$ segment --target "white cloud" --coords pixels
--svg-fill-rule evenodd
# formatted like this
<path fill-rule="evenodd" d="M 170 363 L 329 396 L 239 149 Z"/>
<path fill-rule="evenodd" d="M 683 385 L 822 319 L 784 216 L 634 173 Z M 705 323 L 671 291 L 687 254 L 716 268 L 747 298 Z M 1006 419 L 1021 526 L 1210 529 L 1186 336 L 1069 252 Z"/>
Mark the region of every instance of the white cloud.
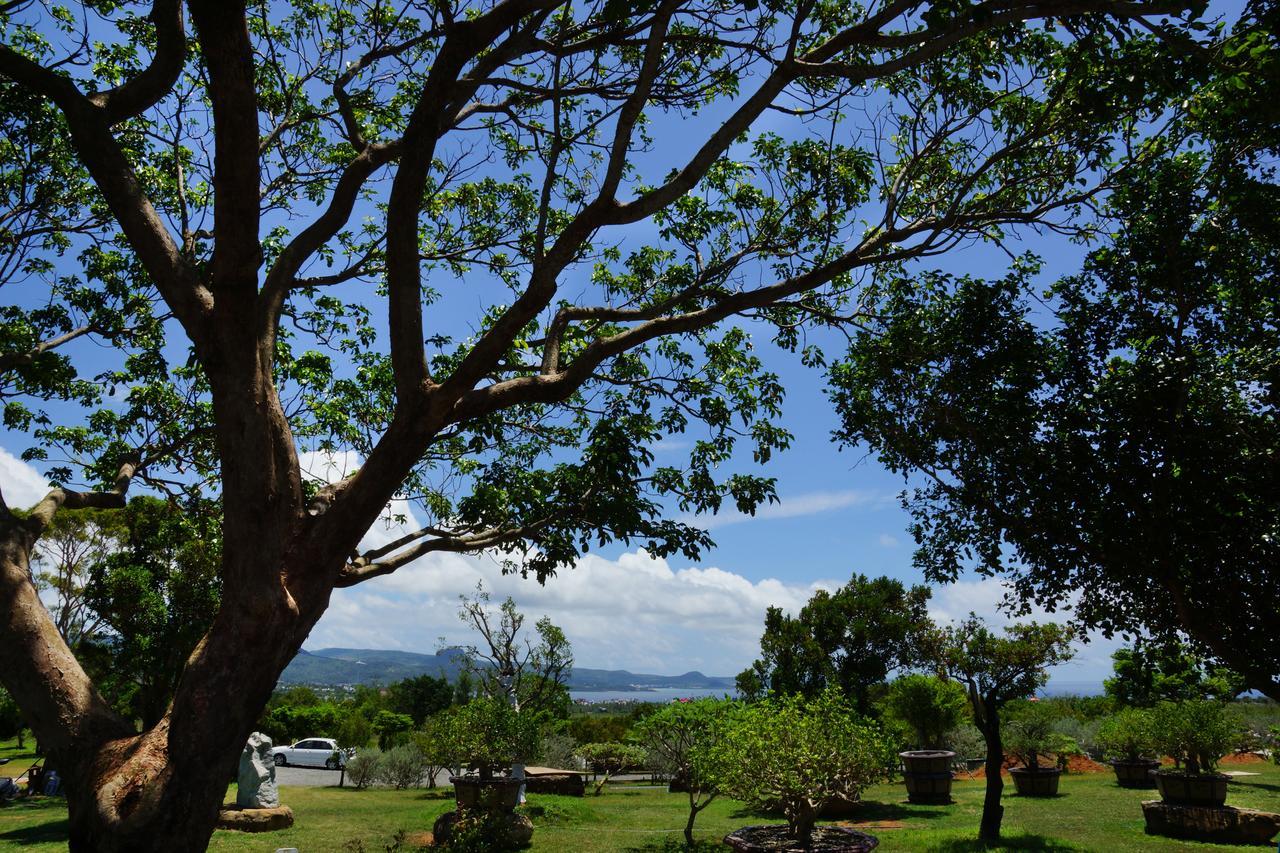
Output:
<path fill-rule="evenodd" d="M 683 519 L 686 523 L 694 524 L 707 530 L 724 527 L 749 521 L 758 521 L 808 516 L 851 507 L 866 507 L 883 505 L 889 500 L 889 496 L 875 492 L 859 490 L 823 491 L 782 497 L 778 503 L 764 505 L 752 516 L 730 508 L 715 515 L 690 516 Z"/>
<path fill-rule="evenodd" d="M 698 669 L 707 674 L 732 675 L 748 665 L 757 653 L 765 609 L 772 604 L 794 613 L 819 587 L 834 588 L 835 583 L 794 584 L 772 579 L 754 581 L 716 567 L 673 569 L 666 561 L 639 550 L 608 559 L 590 553 L 543 586 L 515 575 L 503 576 L 497 559 L 433 553 L 385 578 L 354 589 L 335 591 L 330 608 L 306 642 L 309 648 L 332 646 L 396 648 L 432 652 L 442 637 L 449 642 L 469 642 L 472 638 L 457 617 L 458 596 L 472 592 L 479 581 L 498 599 L 511 595 L 531 620 L 547 615 L 569 635 L 579 665 L 596 668 L 618 668 L 663 674 Z"/>
<path fill-rule="evenodd" d="M 897 538 L 887 533 L 881 533 L 878 537 L 878 544 L 883 547 L 888 548 L 895 548 L 900 544 Z"/>
<path fill-rule="evenodd" d="M 0 487 L 5 501 L 10 507 L 27 509 L 39 502 L 49 491 L 48 481 L 31 466 L 5 449 L 0 448 Z"/>
<path fill-rule="evenodd" d="M 393 499 L 360 541 L 360 549 L 365 550 L 381 547 L 405 534 L 423 526 L 407 500 Z M 362 463 L 360 455 L 353 451 L 333 453 L 317 451 L 304 451 L 299 454 L 299 464 L 304 476 L 321 483 L 335 483 L 356 472 Z"/>

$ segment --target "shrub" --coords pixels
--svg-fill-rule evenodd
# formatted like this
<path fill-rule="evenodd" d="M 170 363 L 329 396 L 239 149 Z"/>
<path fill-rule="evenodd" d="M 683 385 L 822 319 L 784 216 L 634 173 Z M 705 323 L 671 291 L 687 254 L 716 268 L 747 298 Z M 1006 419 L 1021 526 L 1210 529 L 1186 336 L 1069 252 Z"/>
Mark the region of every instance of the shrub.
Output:
<path fill-rule="evenodd" d="M 1132 762 L 1155 756 L 1156 746 L 1152 715 L 1149 711 L 1138 709 L 1126 709 L 1105 720 L 1098 730 L 1097 741 L 1105 758 L 1112 761 Z"/>
<path fill-rule="evenodd" d="M 413 719 L 408 715 L 383 710 L 378 712 L 372 723 L 372 730 L 377 733 L 379 749 L 386 751 L 397 745 L 405 742 L 408 738 L 407 733 L 413 728 Z"/>
<path fill-rule="evenodd" d="M 617 743 L 595 743 L 582 745 L 577 752 L 587 766 L 600 776 L 597 781 L 594 793 L 599 796 L 610 777 L 616 774 L 643 767 L 646 757 L 645 750 L 637 746 Z"/>
<path fill-rule="evenodd" d="M 912 674 L 899 677 L 890 685 L 883 706 L 888 715 L 900 721 L 910 728 L 914 735 L 914 745 L 920 749 L 941 749 L 944 743 L 946 733 L 956 727 L 963 718 L 967 699 L 965 691 L 957 682 L 927 675 Z"/>
<path fill-rule="evenodd" d="M 427 768 L 427 759 L 416 744 L 408 743 L 396 747 L 382 754 L 377 773 L 378 780 L 399 790 L 420 785 Z"/>
<path fill-rule="evenodd" d="M 958 757 L 968 759 L 984 757 L 986 748 L 985 741 L 982 734 L 977 727 L 968 722 L 953 729 L 944 737 L 943 742 L 946 748 L 956 753 Z"/>
<path fill-rule="evenodd" d="M 1238 732 L 1238 720 L 1220 703 L 1209 699 L 1176 703 L 1163 703 L 1155 708 L 1153 715 L 1155 744 L 1160 751 L 1172 757 L 1180 769 L 1189 774 L 1210 773 L 1215 771 L 1218 760 L 1231 749 Z"/>
<path fill-rule="evenodd" d="M 673 703 L 636 724 L 637 735 L 648 751 L 652 761 L 675 781 L 680 783 L 687 794 L 690 810 L 684 833 L 687 845 L 694 844 L 693 829 L 697 814 L 715 798 L 718 792 L 698 758 L 711 747 L 711 739 L 715 736 L 717 720 L 735 707 L 732 702 L 707 698 L 691 702 Z"/>
<path fill-rule="evenodd" d="M 1095 759 L 1102 757 L 1101 748 L 1097 741 L 1098 732 L 1102 724 L 1102 719 L 1081 720 L 1074 717 L 1059 717 L 1053 722 L 1052 729 L 1054 734 L 1070 739 L 1077 747 L 1080 754 L 1085 754 Z"/>
<path fill-rule="evenodd" d="M 793 838 L 808 845 L 816 818 L 823 805 L 836 800 L 857 801 L 866 785 L 889 777 L 898 762 L 893 746 L 877 726 L 856 714 L 837 690 L 828 690 L 813 699 L 798 696 L 776 697 L 740 708 L 717 723 L 717 733 L 703 757 L 709 776 L 723 793 L 761 808 L 780 803 Z"/>
<path fill-rule="evenodd" d="M 1045 708 L 1039 708 L 1033 705 L 1009 723 L 1005 740 L 1005 748 L 1017 757 L 1025 767 L 1032 769 L 1040 769 L 1039 759 L 1044 755 L 1054 751 L 1052 712 Z"/>
<path fill-rule="evenodd" d="M 537 754 L 539 746 L 537 724 L 526 715 L 519 714 L 504 701 L 490 698 L 479 698 L 446 712 L 443 724 L 443 734 L 452 745 L 451 750 L 460 765 L 478 771 L 481 778 L 492 778 L 493 773 L 502 771 L 516 762 Z"/>
<path fill-rule="evenodd" d="M 547 766 L 560 769 L 575 769 L 579 766 L 576 757 L 578 743 L 574 738 L 567 734 L 552 732 L 546 734 L 542 737 L 540 751 Z"/>
<path fill-rule="evenodd" d="M 382 753 L 377 750 L 359 752 L 348 760 L 345 773 L 347 779 L 358 789 L 365 789 L 379 778 Z"/>

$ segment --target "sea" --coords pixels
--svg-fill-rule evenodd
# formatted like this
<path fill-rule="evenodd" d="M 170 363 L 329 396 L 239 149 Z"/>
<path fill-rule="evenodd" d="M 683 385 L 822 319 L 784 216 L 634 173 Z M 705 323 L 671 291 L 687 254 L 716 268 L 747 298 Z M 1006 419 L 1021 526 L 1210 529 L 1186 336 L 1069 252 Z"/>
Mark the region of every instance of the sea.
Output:
<path fill-rule="evenodd" d="M 595 703 L 638 702 L 652 702 L 663 703 L 682 698 L 698 698 L 706 696 L 724 697 L 725 693 L 724 689 L 705 689 L 660 687 L 656 688 L 628 690 L 570 690 L 572 700 Z M 1103 690 L 1101 681 L 1076 681 L 1052 680 L 1040 693 L 1046 696 L 1059 696 L 1076 695 L 1080 696 L 1101 695 Z"/>

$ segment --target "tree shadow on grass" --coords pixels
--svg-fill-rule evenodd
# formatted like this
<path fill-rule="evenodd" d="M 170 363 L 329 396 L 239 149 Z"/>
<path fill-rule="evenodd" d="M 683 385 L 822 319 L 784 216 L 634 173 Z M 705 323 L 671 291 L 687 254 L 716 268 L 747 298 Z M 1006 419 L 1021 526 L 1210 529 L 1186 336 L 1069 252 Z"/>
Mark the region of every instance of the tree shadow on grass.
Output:
<path fill-rule="evenodd" d="M 934 806 L 913 804 L 905 802 L 887 802 L 864 800 L 851 810 L 837 815 L 820 817 L 820 821 L 846 821 L 851 823 L 914 820 L 932 820 L 945 817 L 947 813 L 947 806 L 942 805 Z M 759 819 L 777 821 L 786 820 L 781 811 L 770 811 L 748 806 L 743 806 L 730 813 L 730 817 L 737 819 Z"/>
<path fill-rule="evenodd" d="M 940 842 L 929 849 L 940 853 L 974 853 L 991 850 L 1020 851 L 1058 851 L 1065 853 L 1079 849 L 1068 844 L 1039 835 L 1024 833 L 1017 835 L 1006 835 L 997 843 L 992 844 L 976 839 L 954 839 Z"/>
<path fill-rule="evenodd" d="M 66 842 L 69 834 L 69 821 L 66 817 L 59 819 L 54 819 L 47 822 L 0 832 L 0 848 L 10 844 L 25 846 L 55 842 Z"/>
<path fill-rule="evenodd" d="M 719 841 L 707 840 L 696 840 L 692 846 L 687 845 L 682 838 L 678 839 L 668 837 L 658 841 L 652 841 L 636 846 L 626 848 L 626 853 L 723 853 L 725 845 Z"/>

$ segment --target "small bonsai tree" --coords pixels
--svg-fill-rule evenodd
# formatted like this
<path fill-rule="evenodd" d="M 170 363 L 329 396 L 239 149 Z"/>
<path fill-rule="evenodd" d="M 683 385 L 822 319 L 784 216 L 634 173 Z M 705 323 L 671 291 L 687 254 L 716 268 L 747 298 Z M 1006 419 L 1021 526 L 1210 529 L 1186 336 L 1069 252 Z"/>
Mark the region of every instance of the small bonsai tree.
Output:
<path fill-rule="evenodd" d="M 1014 624 L 1001 636 L 995 634 L 976 616 L 971 614 L 968 619 L 946 631 L 940 653 L 942 666 L 949 675 L 965 685 L 974 720 L 986 743 L 986 789 L 978 839 L 989 843 L 999 841 L 1003 810 L 1000 801 L 1003 788 L 1001 772 L 1004 754 L 1001 732 L 1001 711 L 1010 701 L 1031 695 L 1047 681 L 1046 668 L 1070 660 L 1072 635 L 1065 627 L 1054 624 Z"/>
<path fill-rule="evenodd" d="M 1009 723 L 1005 740 L 1006 751 L 1013 754 L 1024 767 L 1033 770 L 1041 769 L 1040 759 L 1050 752 L 1054 750 L 1053 714 L 1045 707 L 1028 703 L 1028 707 Z"/>
<path fill-rule="evenodd" d="M 538 754 L 538 728 L 527 715 L 520 714 L 502 699 L 482 697 L 446 712 L 443 734 L 451 744 L 450 748 L 460 766 L 476 771 L 483 780 L 492 779 L 495 773 L 504 771 L 517 761 Z"/>
<path fill-rule="evenodd" d="M 859 716 L 838 691 L 830 688 L 812 699 L 797 695 L 776 697 L 746 706 L 720 719 L 702 758 L 712 784 L 727 795 L 762 808 L 780 804 L 791 837 L 803 846 L 809 845 L 817 816 L 824 806 L 835 800 L 857 801 L 866 785 L 889 778 L 898 761 L 892 744 L 876 725 Z"/>
<path fill-rule="evenodd" d="M 693 830 L 697 814 L 713 801 L 718 792 L 704 766 L 703 757 L 712 746 L 717 721 L 734 707 L 732 702 L 707 698 L 689 702 L 673 702 L 636 725 L 637 737 L 662 768 L 683 784 L 688 797 L 690 811 L 683 833 L 688 845 L 694 845 Z"/>
<path fill-rule="evenodd" d="M 1218 759 L 1231 750 L 1237 736 L 1238 722 L 1222 703 L 1210 700 L 1201 700 L 1176 703 L 1162 703 L 1152 712 L 1156 746 L 1162 752 L 1172 757 L 1179 772 L 1191 775 L 1216 773 Z"/>
<path fill-rule="evenodd" d="M 613 742 L 584 744 L 578 750 L 578 755 L 593 771 L 599 774 L 594 791 L 596 797 L 601 794 L 605 785 L 612 776 L 643 766 L 646 758 L 645 750 L 635 745 Z"/>
<path fill-rule="evenodd" d="M 947 733 L 956 728 L 962 720 L 967 700 L 964 688 L 957 682 L 931 675 L 909 674 L 896 679 L 889 687 L 883 706 L 888 716 L 906 725 L 913 732 L 915 749 L 939 750 L 944 748 Z"/>
<path fill-rule="evenodd" d="M 1097 733 L 1097 742 L 1107 760 L 1119 762 L 1134 763 L 1154 757 L 1156 750 L 1152 713 L 1142 709 L 1131 708 L 1120 711 L 1103 722 Z"/>

